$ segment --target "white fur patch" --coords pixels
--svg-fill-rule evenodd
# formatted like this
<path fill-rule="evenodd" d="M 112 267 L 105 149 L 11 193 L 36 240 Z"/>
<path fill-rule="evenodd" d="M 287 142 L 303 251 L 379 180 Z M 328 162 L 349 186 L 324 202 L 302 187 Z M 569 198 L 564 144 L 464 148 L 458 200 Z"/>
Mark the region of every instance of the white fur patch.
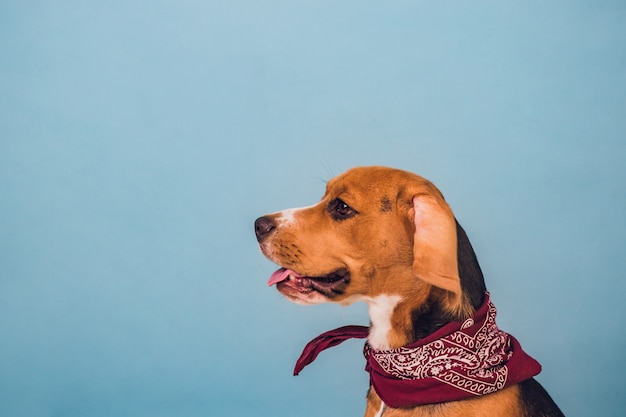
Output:
<path fill-rule="evenodd" d="M 375 416 L 376 417 L 382 417 L 386 407 L 384 401 L 383 403 L 381 399 L 381 406 L 379 410 Z"/>
<path fill-rule="evenodd" d="M 295 213 L 300 209 L 287 209 L 280 212 L 279 213 L 280 217 L 279 218 L 281 225 L 290 224 L 294 224 L 295 222 Z"/>
<path fill-rule="evenodd" d="M 277 213 L 279 216 L 278 220 L 280 221 L 280 226 L 296 224 L 296 214 L 300 211 L 309 208 L 313 206 L 306 206 L 308 207 L 296 208 L 286 209 Z"/>
<path fill-rule="evenodd" d="M 368 338 L 368 341 L 371 347 L 378 350 L 385 350 L 391 348 L 388 339 L 388 334 L 392 327 L 391 322 L 391 317 L 395 308 L 403 298 L 397 295 L 380 295 L 367 300 L 370 319 L 372 324 Z"/>

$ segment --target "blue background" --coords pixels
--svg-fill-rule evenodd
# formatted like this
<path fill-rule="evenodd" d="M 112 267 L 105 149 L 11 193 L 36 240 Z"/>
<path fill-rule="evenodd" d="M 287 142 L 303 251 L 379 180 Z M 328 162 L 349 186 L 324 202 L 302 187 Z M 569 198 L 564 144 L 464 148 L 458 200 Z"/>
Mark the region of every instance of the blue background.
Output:
<path fill-rule="evenodd" d="M 291 376 L 292 365 L 306 341 L 323 331 L 346 324 L 368 324 L 364 305 L 302 307 L 290 303 L 264 284 L 275 267 L 259 254 L 251 225 L 259 214 L 314 203 L 323 193 L 324 181 L 354 165 L 383 164 L 413 171 L 432 179 L 444 193 L 474 244 L 499 313 L 498 325 L 516 336 L 545 367 L 539 378 L 568 416 L 619 416 L 624 412 L 626 290 L 624 245 L 626 197 L 626 9 L 624 1 L 386 1 L 116 1 L 0 1 L 0 416 L 295 416 L 362 415 L 367 382 L 360 341 L 350 341 L 324 354 L 297 378 Z"/>

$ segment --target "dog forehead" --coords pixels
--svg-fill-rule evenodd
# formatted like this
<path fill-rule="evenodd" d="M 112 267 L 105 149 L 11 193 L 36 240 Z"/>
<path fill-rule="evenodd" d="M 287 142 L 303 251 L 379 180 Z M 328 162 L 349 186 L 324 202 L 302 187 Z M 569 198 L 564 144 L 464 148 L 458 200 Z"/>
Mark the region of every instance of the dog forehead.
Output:
<path fill-rule="evenodd" d="M 367 193 L 368 195 L 377 194 L 399 193 L 405 188 L 409 186 L 414 186 L 429 183 L 425 179 L 415 174 L 397 169 L 390 168 L 379 166 L 370 166 L 366 167 L 359 167 L 353 168 L 338 176 L 330 180 L 327 186 L 327 194 L 338 195 L 345 193 Z"/>

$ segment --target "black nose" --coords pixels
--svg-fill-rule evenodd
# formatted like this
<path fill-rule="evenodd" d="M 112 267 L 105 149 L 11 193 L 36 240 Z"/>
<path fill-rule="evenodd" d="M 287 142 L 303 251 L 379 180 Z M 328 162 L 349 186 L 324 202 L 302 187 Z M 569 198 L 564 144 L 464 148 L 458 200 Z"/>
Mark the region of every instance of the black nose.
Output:
<path fill-rule="evenodd" d="M 271 231 L 275 229 L 276 225 L 274 223 L 270 218 L 266 217 L 259 217 L 255 222 L 255 231 L 256 237 L 258 242 L 261 242 L 264 238 L 268 236 Z"/>

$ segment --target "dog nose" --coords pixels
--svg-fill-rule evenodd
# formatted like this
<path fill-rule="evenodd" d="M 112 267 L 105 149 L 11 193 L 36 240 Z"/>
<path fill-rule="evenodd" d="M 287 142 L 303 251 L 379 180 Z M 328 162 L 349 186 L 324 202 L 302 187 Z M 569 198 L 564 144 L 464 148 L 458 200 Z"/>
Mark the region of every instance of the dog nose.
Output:
<path fill-rule="evenodd" d="M 255 222 L 255 231 L 256 237 L 258 242 L 261 242 L 264 238 L 268 236 L 271 231 L 275 229 L 276 225 L 274 223 L 270 218 L 266 217 L 259 217 Z"/>

